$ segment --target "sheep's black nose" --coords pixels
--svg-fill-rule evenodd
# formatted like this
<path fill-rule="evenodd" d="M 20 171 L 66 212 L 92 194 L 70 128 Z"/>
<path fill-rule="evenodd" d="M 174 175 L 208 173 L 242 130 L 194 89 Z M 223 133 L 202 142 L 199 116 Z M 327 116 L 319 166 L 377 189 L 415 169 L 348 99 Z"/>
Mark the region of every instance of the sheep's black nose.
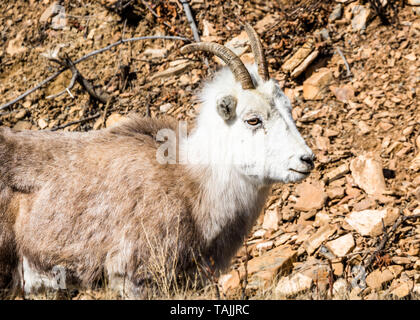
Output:
<path fill-rule="evenodd" d="M 303 162 L 308 165 L 311 171 L 314 167 L 314 155 L 302 155 L 300 158 L 302 162 Z"/>

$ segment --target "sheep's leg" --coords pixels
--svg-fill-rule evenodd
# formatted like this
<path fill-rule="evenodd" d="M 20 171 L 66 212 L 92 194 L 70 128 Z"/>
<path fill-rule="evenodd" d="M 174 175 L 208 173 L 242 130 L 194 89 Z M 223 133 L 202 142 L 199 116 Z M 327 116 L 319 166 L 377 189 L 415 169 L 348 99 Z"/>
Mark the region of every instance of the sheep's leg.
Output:
<path fill-rule="evenodd" d="M 127 276 L 119 274 L 111 274 L 109 277 L 109 285 L 110 289 L 117 293 L 124 299 L 133 300 L 144 299 L 148 299 L 152 298 L 156 290 L 156 288 L 152 281 L 140 280 L 134 280 Z"/>
<path fill-rule="evenodd" d="M 16 252 L 15 239 L 14 235 L 8 224 L 2 223 L 0 220 L 0 290 L 10 288 L 12 285 L 13 275 L 16 269 L 18 260 Z"/>
<path fill-rule="evenodd" d="M 21 284 L 24 288 L 25 294 L 36 293 L 40 291 L 53 291 L 66 290 L 67 288 L 66 269 L 61 266 L 55 266 L 48 272 L 44 272 L 39 270 L 29 262 L 29 260 L 24 256 L 20 267 L 23 277 L 23 283 L 21 280 Z"/>
<path fill-rule="evenodd" d="M 13 275 L 15 272 L 18 262 L 16 249 L 15 236 L 13 230 L 13 220 L 10 205 L 13 194 L 11 190 L 0 181 L 0 290 L 10 288 L 12 285 Z"/>

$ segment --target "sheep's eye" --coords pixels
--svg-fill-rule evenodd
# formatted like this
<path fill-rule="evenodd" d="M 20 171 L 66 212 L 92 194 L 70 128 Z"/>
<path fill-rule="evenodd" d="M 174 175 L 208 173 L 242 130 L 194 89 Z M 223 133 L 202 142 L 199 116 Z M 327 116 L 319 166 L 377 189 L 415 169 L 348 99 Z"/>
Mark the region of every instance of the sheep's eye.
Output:
<path fill-rule="evenodd" d="M 247 124 L 251 125 L 252 126 L 256 126 L 260 124 L 261 124 L 261 120 L 258 118 L 253 118 L 246 120 Z"/>

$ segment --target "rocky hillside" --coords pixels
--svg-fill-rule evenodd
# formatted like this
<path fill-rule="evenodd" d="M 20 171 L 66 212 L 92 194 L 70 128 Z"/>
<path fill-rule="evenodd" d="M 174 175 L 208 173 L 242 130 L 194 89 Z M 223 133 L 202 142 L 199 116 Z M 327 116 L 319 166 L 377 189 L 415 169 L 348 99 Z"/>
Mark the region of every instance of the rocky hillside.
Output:
<path fill-rule="evenodd" d="M 246 63 L 253 60 L 248 41 L 237 17 L 251 23 L 261 36 L 266 49 L 270 74 L 278 80 L 294 106 L 293 115 L 299 129 L 317 157 L 315 172 L 299 185 L 276 185 L 256 226 L 233 262 L 231 271 L 214 281 L 222 298 L 380 299 L 419 299 L 420 292 L 420 2 L 415 0 L 399 1 L 310 1 L 218 1 L 191 0 L 190 4 L 201 40 L 218 42 L 232 48 Z M 179 51 L 184 41 L 163 39 L 127 42 L 77 63 L 78 72 L 91 84 L 93 91 L 72 83 L 72 71 L 58 72 L 62 67 L 53 61 L 55 57 L 68 56 L 69 61 L 75 62 L 92 52 L 124 39 L 141 36 L 164 35 L 194 38 L 182 4 L 178 1 L 33 1 L 0 2 L 0 124 L 19 129 L 88 131 L 110 126 L 132 111 L 153 117 L 167 115 L 192 122 L 200 109 L 195 97 L 201 80 L 218 68 L 220 61 L 209 56 L 208 67 L 196 56 L 182 56 Z M 14 104 L 5 104 L 57 73 L 56 77 Z"/>

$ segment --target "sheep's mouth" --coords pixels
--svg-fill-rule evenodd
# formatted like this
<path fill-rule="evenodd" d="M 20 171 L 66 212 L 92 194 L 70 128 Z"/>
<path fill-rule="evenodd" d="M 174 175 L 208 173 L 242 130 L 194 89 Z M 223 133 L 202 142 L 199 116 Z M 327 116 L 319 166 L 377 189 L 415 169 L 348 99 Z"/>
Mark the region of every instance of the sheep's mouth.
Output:
<path fill-rule="evenodd" d="M 289 169 L 289 170 L 300 174 L 305 175 L 305 176 L 310 174 L 311 170 L 305 171 L 301 171 L 294 169 Z"/>

